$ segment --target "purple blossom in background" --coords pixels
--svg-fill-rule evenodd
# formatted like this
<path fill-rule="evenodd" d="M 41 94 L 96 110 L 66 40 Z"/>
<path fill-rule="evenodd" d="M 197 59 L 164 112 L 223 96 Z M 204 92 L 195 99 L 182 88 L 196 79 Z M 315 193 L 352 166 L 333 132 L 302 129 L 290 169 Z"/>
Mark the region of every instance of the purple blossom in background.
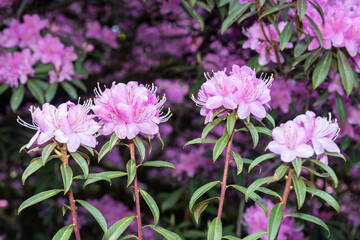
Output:
<path fill-rule="evenodd" d="M 159 86 L 160 93 L 165 93 L 168 100 L 172 101 L 179 104 L 184 102 L 185 98 L 188 93 L 189 89 L 189 85 L 181 82 L 182 81 L 176 80 L 160 79 L 156 79 L 155 82 L 156 85 Z"/>
<path fill-rule="evenodd" d="M 275 81 L 273 81 L 270 93 L 271 99 L 270 103 L 269 103 L 272 108 L 278 108 L 278 106 L 283 113 L 288 113 L 289 111 L 289 105 L 290 105 L 292 101 L 290 88 L 291 88 L 293 84 L 290 80 L 279 79 Z"/>
<path fill-rule="evenodd" d="M 249 207 L 245 210 L 244 217 L 246 224 L 248 228 L 248 233 L 251 234 L 259 232 L 267 232 L 268 221 L 269 215 L 265 217 L 265 214 L 258 204 Z M 304 235 L 302 231 L 302 227 L 296 226 L 295 223 L 295 219 L 287 217 L 282 220 L 277 240 L 304 240 Z M 267 206 L 269 211 L 270 212 L 274 205 L 269 199 L 263 199 Z M 289 209 L 284 209 L 284 215 L 291 213 Z M 266 240 L 268 235 L 264 235 L 266 236 L 261 237 L 262 240 Z"/>
<path fill-rule="evenodd" d="M 159 130 L 158 123 L 165 122 L 171 117 L 170 108 L 167 114 L 161 116 L 161 111 L 166 100 L 165 95 L 162 99 L 158 99 L 156 95 L 156 87 L 152 86 L 150 89 L 141 84 L 140 85 L 136 82 L 130 82 L 126 84 L 122 83 L 115 84 L 113 81 L 112 87 L 103 91 L 99 88 L 95 90 L 96 98 L 93 110 L 100 120 L 100 122 L 103 126 L 101 130 L 104 135 L 108 135 L 114 132 L 121 139 L 133 139 L 139 134 L 153 136 L 159 134 Z"/>

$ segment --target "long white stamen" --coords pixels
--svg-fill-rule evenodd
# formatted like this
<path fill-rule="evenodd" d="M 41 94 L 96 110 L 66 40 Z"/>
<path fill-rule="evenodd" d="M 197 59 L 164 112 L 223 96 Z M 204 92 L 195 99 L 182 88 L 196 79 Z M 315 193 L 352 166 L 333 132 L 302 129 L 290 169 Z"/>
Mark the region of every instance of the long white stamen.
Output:
<path fill-rule="evenodd" d="M 28 123 L 23 120 L 18 116 L 17 118 L 17 122 L 21 125 L 28 128 L 35 130 L 38 130 L 39 129 L 37 125 L 32 125 Z"/>
<path fill-rule="evenodd" d="M 172 115 L 171 110 L 170 112 L 170 108 L 168 108 L 168 111 L 165 115 L 161 115 L 159 116 L 160 122 L 165 122 L 169 120 L 169 119 Z"/>

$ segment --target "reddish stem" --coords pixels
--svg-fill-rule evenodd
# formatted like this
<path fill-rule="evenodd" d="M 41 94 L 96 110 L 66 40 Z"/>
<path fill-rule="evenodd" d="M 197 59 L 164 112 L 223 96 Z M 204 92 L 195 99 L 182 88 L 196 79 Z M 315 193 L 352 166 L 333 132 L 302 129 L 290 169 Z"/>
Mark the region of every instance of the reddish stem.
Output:
<path fill-rule="evenodd" d="M 218 209 L 218 213 L 217 217 L 220 219 L 221 219 L 225 197 L 226 190 L 227 186 L 226 186 L 228 171 L 229 164 L 230 158 L 231 148 L 233 139 L 234 131 L 233 131 L 230 138 L 228 144 L 227 142 L 226 156 L 224 169 L 223 178 L 221 185 L 221 192 L 219 205 Z"/>
<path fill-rule="evenodd" d="M 141 217 L 140 203 L 139 192 L 138 187 L 137 174 L 135 174 L 134 181 L 134 191 L 135 199 L 137 224 L 138 228 L 138 238 L 139 240 L 143 240 L 143 233 Z M 134 144 L 132 140 L 129 140 L 129 144 L 131 160 L 136 162 L 135 157 L 135 149 Z"/>
<path fill-rule="evenodd" d="M 72 190 L 72 186 L 71 185 L 67 193 L 71 210 L 71 211 L 73 222 L 74 231 L 75 231 L 76 240 L 81 240 L 81 239 L 78 222 L 77 220 L 77 216 L 74 198 Z M 60 145 L 59 148 L 60 148 L 61 156 L 60 158 L 63 163 L 64 164 L 68 164 L 68 157 L 66 147 Z"/>

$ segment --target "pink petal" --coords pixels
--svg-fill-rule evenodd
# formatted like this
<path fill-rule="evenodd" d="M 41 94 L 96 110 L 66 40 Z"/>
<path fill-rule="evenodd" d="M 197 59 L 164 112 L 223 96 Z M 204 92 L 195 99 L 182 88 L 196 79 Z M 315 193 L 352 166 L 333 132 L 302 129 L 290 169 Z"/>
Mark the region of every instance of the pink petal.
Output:
<path fill-rule="evenodd" d="M 280 144 L 279 143 L 275 141 L 271 141 L 268 145 L 268 149 L 272 152 L 279 154 L 281 154 L 285 149 L 289 149 L 284 145 Z"/>
<path fill-rule="evenodd" d="M 304 144 L 296 146 L 295 150 L 295 154 L 299 157 L 303 158 L 307 158 L 311 157 L 314 153 L 314 151 L 312 147 L 306 144 Z"/>
<path fill-rule="evenodd" d="M 30 148 L 37 139 L 40 133 L 40 130 L 38 130 L 35 134 L 30 140 L 26 147 L 26 148 Z"/>
<path fill-rule="evenodd" d="M 319 143 L 318 139 L 312 139 L 312 143 L 314 151 L 315 151 L 316 155 L 319 155 L 324 153 L 324 149 L 320 142 Z"/>
<path fill-rule="evenodd" d="M 127 136 L 127 130 L 125 124 L 117 124 L 115 128 L 115 132 L 117 136 L 121 139 L 125 139 Z"/>
<path fill-rule="evenodd" d="M 74 134 L 73 134 L 68 137 L 68 140 L 66 144 L 69 152 L 76 152 L 76 151 L 80 146 L 80 137 L 78 135 Z"/>
<path fill-rule="evenodd" d="M 274 129 L 273 128 L 272 135 L 275 141 L 281 144 L 286 144 L 285 138 L 284 136 L 284 132 L 283 128 L 277 127 Z"/>
<path fill-rule="evenodd" d="M 86 134 L 81 133 L 77 134 L 80 140 L 80 143 L 86 146 L 88 146 L 94 148 L 96 146 L 97 142 L 95 136 L 94 136 L 87 134 Z"/>
<path fill-rule="evenodd" d="M 318 141 L 327 152 L 341 153 L 340 152 L 340 150 L 336 143 L 334 143 L 331 139 L 327 138 L 320 138 L 322 139 L 318 139 Z"/>
<path fill-rule="evenodd" d="M 109 123 L 105 123 L 102 129 L 102 134 L 104 135 L 108 135 L 112 134 L 115 130 L 115 126 L 114 123 L 110 122 Z"/>
<path fill-rule="evenodd" d="M 261 119 L 265 117 L 266 115 L 266 111 L 264 107 L 260 102 L 256 101 L 254 102 L 253 102 L 249 104 L 250 112 L 256 117 Z"/>
<path fill-rule="evenodd" d="M 61 131 L 60 130 L 56 130 L 54 134 L 55 136 L 56 141 L 57 141 L 61 143 L 66 143 L 68 141 L 68 137 Z"/>
<path fill-rule="evenodd" d="M 223 100 L 221 96 L 212 96 L 214 97 L 210 97 L 207 101 L 206 104 L 206 108 L 211 109 L 215 109 L 221 107 L 223 103 L 222 104 Z"/>
<path fill-rule="evenodd" d="M 142 123 L 138 124 L 138 126 L 140 130 L 140 132 L 144 133 L 145 134 L 155 135 L 156 134 L 159 132 L 159 128 L 157 124 L 150 122 L 144 122 L 146 123 Z"/>
<path fill-rule="evenodd" d="M 293 150 L 288 149 L 284 149 L 281 154 L 281 160 L 284 162 L 290 162 L 294 160 L 295 160 L 296 156 L 295 151 Z"/>
<path fill-rule="evenodd" d="M 130 139 L 134 139 L 139 133 L 139 126 L 138 128 L 137 124 L 133 123 L 131 124 L 127 124 L 126 129 L 127 127 L 127 138 Z"/>
<path fill-rule="evenodd" d="M 237 112 L 238 116 L 240 119 L 244 119 L 250 115 L 250 110 L 249 105 L 242 101 L 239 104 Z"/>

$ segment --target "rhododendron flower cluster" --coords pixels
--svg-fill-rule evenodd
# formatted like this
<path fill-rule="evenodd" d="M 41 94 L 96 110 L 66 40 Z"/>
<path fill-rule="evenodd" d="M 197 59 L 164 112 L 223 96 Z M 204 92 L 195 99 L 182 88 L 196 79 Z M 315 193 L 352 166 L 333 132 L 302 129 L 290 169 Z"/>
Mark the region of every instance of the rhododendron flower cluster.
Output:
<path fill-rule="evenodd" d="M 30 109 L 32 117 L 32 124 L 27 123 L 20 118 L 18 118 L 18 122 L 22 125 L 37 131 L 28 144 L 26 148 L 30 148 L 36 141 L 39 146 L 54 138 L 57 142 L 66 144 L 67 148 L 70 152 L 75 152 L 80 146 L 80 144 L 94 148 L 97 143 L 94 134 L 99 130 L 100 126 L 93 119 L 93 115 L 89 115 L 88 113 L 91 107 L 91 101 L 87 101 L 84 105 L 76 104 L 69 101 L 60 105 L 58 108 L 48 103 L 43 104 L 42 109 L 31 107 Z"/>
<path fill-rule="evenodd" d="M 259 232 L 267 232 L 267 228 L 268 224 L 269 216 L 265 216 L 265 214 L 259 205 L 257 204 L 247 208 L 244 214 L 244 219 L 246 224 L 248 228 L 248 233 L 253 234 Z M 304 240 L 304 235 L 302 231 L 302 226 L 296 226 L 294 218 L 287 217 L 282 220 L 279 232 L 277 239 L 280 240 Z M 267 206 L 269 211 L 270 212 L 274 205 L 270 200 L 263 198 L 263 199 Z M 289 209 L 285 208 L 284 215 L 291 213 Z M 266 234 L 259 239 L 265 240 L 268 238 Z"/>
<path fill-rule="evenodd" d="M 126 84 L 113 82 L 112 87 L 103 91 L 99 88 L 95 90 L 96 98 L 93 110 L 100 120 L 99 123 L 103 125 L 101 131 L 105 136 L 115 132 L 120 139 L 133 139 L 139 134 L 146 136 L 147 134 L 152 136 L 160 134 L 158 124 L 166 121 L 171 117 L 170 108 L 166 115 L 161 115 L 161 111 L 166 100 L 165 96 L 161 99 L 156 96 L 156 92 L 157 88 L 152 85 L 152 88 L 148 88 L 141 84 L 140 85 L 136 82 L 132 81 Z"/>
<path fill-rule="evenodd" d="M 20 84 L 24 84 L 28 81 L 28 76 L 34 76 L 34 71 L 33 66 L 36 61 L 35 57 L 31 55 L 30 49 L 25 49 L 20 52 L 8 53 L 5 55 L 0 56 L 0 83 L 6 83 L 13 87 L 17 87 L 20 80 Z"/>
<path fill-rule="evenodd" d="M 306 114 L 299 115 L 294 120 L 290 120 L 284 124 L 282 124 L 274 129 L 273 129 L 272 133 L 274 140 L 269 143 L 268 147 L 270 151 L 281 155 L 281 160 L 285 162 L 292 162 L 296 157 L 305 158 L 309 158 L 315 153 L 321 160 L 327 164 L 327 158 L 321 155 L 326 151 L 329 152 L 340 153 L 340 150 L 334 141 L 335 141 L 340 130 L 337 121 L 333 122 L 331 118 L 327 119 L 322 117 L 316 117 L 315 113 L 307 110 Z"/>
<path fill-rule="evenodd" d="M 276 54 L 272 45 L 269 41 L 279 41 L 279 37 L 273 25 L 268 26 L 264 24 L 264 28 L 265 36 L 262 30 L 260 23 L 256 22 L 243 33 L 248 37 L 248 40 L 244 42 L 245 43 L 241 46 L 245 49 L 249 48 L 255 51 L 260 54 L 258 62 L 261 65 L 265 65 L 271 62 L 276 63 L 278 62 Z M 284 22 L 279 22 L 278 25 L 279 30 L 281 33 L 287 23 Z M 284 61 L 282 54 L 278 54 L 279 60 L 282 64 Z M 288 42 L 285 47 L 288 48 L 292 48 L 293 44 Z M 278 45 L 278 51 L 280 51 L 280 47 Z"/>
<path fill-rule="evenodd" d="M 197 98 L 192 97 L 193 101 L 201 108 L 200 114 L 206 116 L 205 123 L 211 122 L 212 115 L 217 111 L 221 109 L 232 110 L 237 109 L 237 114 L 240 119 L 244 119 L 251 114 L 260 119 L 264 118 L 266 115 L 266 111 L 264 106 L 268 106 L 268 102 L 271 100 L 269 87 L 270 87 L 273 79 L 270 77 L 263 80 L 256 77 L 255 71 L 246 66 L 239 67 L 238 65 L 233 65 L 230 75 L 226 75 L 226 69 L 222 71 L 214 72 L 213 76 L 205 75 L 207 81 L 202 85 Z"/>
<path fill-rule="evenodd" d="M 320 14 L 312 4 L 309 4 L 306 12 L 318 27 L 323 37 L 323 47 L 329 50 L 332 46 L 337 47 L 345 47 L 350 55 L 350 56 L 355 57 L 359 51 L 360 53 L 360 32 L 359 28 L 360 14 L 360 5 L 359 1 L 352 1 L 344 0 L 334 1 L 320 0 L 316 2 L 323 8 L 324 16 L 324 23 Z M 313 50 L 320 47 L 320 42 L 315 31 L 308 20 L 304 18 L 304 32 L 314 37 L 310 43 L 308 49 Z"/>

